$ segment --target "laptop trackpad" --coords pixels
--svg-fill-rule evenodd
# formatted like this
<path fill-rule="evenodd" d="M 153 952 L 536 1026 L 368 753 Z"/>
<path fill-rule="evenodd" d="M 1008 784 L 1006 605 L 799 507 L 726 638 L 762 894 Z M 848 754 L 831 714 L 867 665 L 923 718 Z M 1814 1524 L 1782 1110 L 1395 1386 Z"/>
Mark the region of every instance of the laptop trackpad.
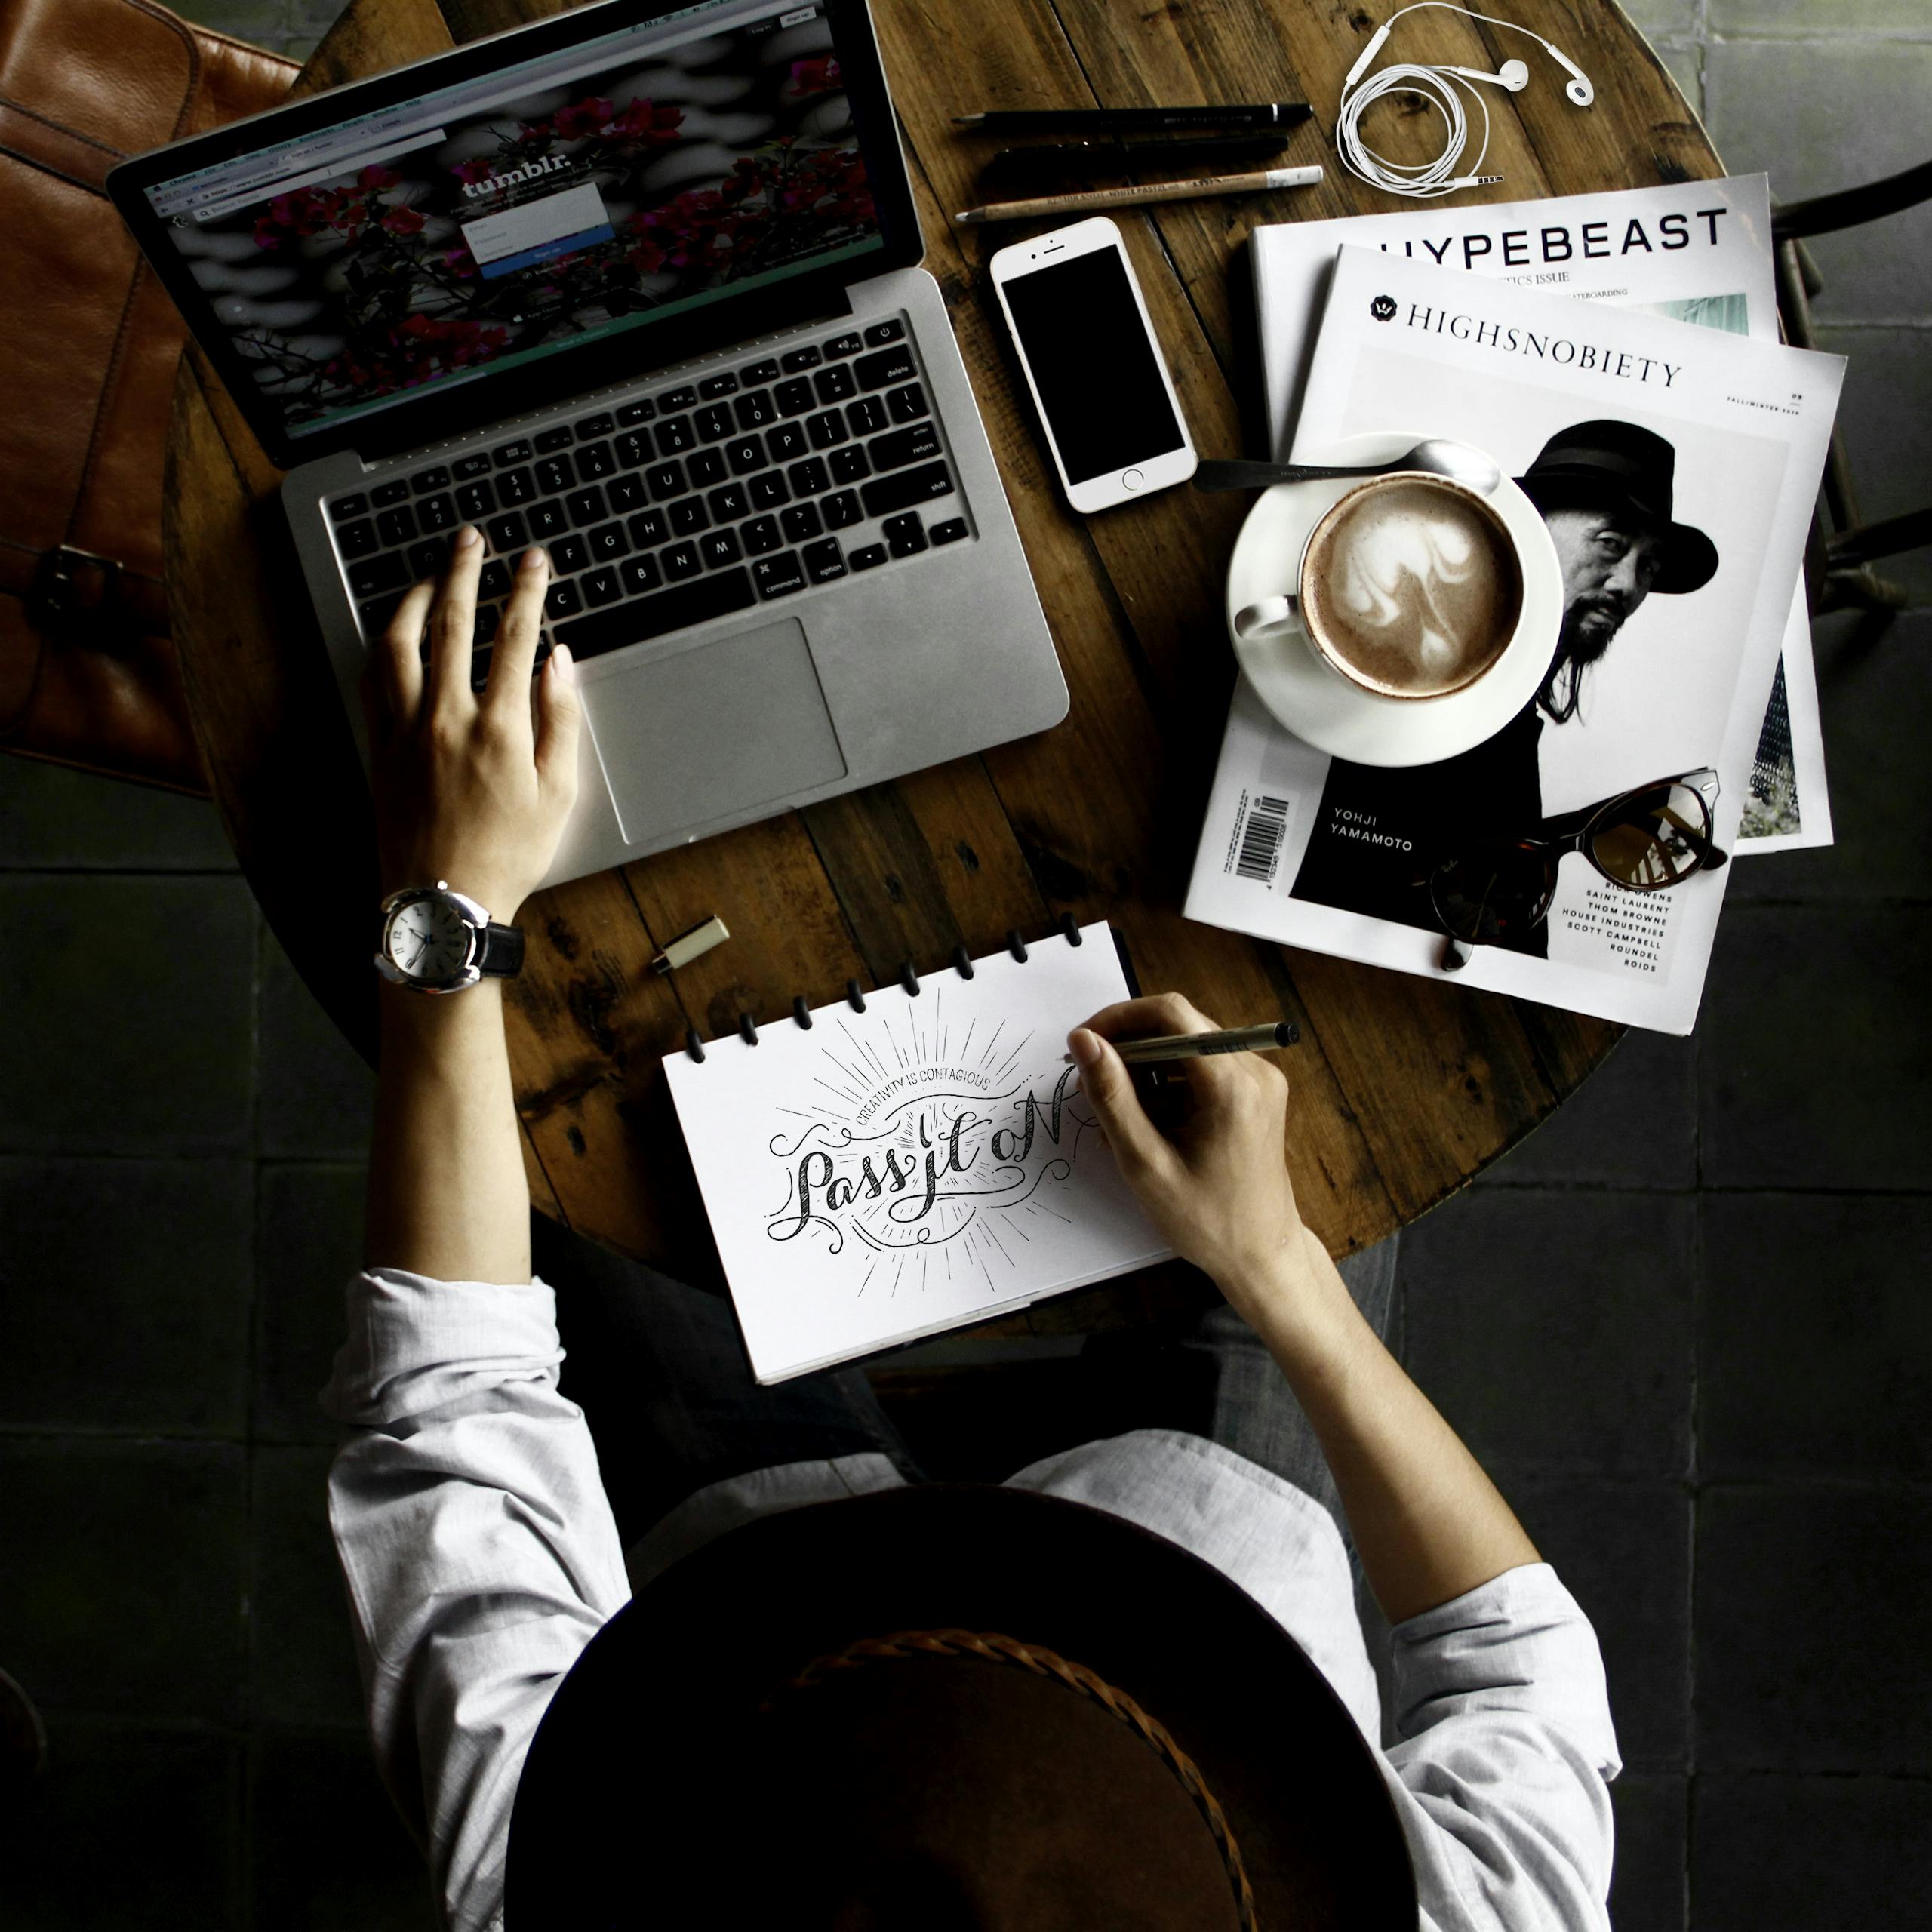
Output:
<path fill-rule="evenodd" d="M 586 686 L 587 715 L 626 841 L 637 844 L 838 780 L 847 771 L 801 624 L 793 618 L 645 662 Z"/>

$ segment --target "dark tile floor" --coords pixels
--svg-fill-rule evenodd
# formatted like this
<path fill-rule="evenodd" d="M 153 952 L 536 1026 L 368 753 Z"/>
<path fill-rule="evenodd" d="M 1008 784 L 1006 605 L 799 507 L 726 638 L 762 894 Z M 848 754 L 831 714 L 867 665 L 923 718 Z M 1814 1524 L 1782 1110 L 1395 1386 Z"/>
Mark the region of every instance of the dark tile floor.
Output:
<path fill-rule="evenodd" d="M 1932 932 L 1932 768 L 1920 745 L 1932 701 L 1932 609 L 1859 649 L 1835 620 L 1817 629 L 1838 848 L 1739 864 L 1699 1033 L 1689 1042 L 1634 1035 L 1549 1125 L 1406 1238 L 1401 1283 L 1407 1360 L 1490 1466 L 1598 1623 L 1628 1769 L 1616 1787 L 1620 1927 L 1776 1932 L 1921 1921 L 1932 1890 L 1931 1414 L 1932 1030 L 1920 989 Z M 337 1334 L 340 1281 L 355 1252 L 369 1076 L 334 1037 L 258 920 L 208 809 L 0 758 L 0 1663 L 29 1684 L 50 1723 L 54 1768 L 26 1816 L 0 1823 L 0 1918 L 10 1927 L 423 1928 L 432 1921 L 420 1866 L 371 1769 L 319 1486 L 330 1436 L 313 1401 Z M 1634 0 L 1734 167 L 1772 166 L 1774 189 L 1795 198 L 1918 162 L 1932 56 L 1917 0 Z M 1844 417 L 1874 513 L 1932 497 L 1930 212 L 1818 248 L 1832 287 L 1819 309 L 1853 361 Z M 259 42 L 306 52 L 334 0 L 201 0 L 189 12 Z M 1903 574 L 1932 602 L 1932 561 Z"/>

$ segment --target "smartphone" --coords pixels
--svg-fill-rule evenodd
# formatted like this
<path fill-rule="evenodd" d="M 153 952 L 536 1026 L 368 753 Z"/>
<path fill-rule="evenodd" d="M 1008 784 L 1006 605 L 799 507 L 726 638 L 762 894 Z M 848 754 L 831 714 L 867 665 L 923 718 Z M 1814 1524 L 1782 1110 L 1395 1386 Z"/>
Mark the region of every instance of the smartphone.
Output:
<path fill-rule="evenodd" d="M 1069 502 L 1076 511 L 1091 513 L 1187 480 L 1198 461 L 1117 225 L 1101 216 L 997 251 L 989 262 L 993 285 L 1046 434 L 1048 446 Z"/>

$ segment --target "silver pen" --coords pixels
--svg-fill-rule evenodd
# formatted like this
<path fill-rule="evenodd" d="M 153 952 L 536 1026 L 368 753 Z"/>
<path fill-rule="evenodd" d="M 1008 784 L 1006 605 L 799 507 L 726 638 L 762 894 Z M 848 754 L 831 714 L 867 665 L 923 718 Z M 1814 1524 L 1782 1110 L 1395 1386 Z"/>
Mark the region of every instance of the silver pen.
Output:
<path fill-rule="evenodd" d="M 1287 1047 L 1299 1041 L 1299 1028 L 1293 1023 L 1285 1021 L 1198 1034 L 1150 1037 L 1113 1044 L 1121 1057 L 1128 1066 L 1235 1052 L 1269 1051 Z M 1073 1057 L 1069 1053 L 1064 1058 L 1070 1063 Z"/>

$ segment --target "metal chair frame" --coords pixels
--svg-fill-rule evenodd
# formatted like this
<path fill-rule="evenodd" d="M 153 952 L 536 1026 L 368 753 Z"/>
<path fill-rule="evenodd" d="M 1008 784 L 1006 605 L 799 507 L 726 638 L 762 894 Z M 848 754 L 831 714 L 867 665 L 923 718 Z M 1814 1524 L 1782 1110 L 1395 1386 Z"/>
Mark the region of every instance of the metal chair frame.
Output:
<path fill-rule="evenodd" d="M 1866 611 L 1873 631 L 1883 628 L 1909 600 L 1904 589 L 1871 568 L 1879 561 L 1932 544 L 1932 505 L 1870 524 L 1860 515 L 1841 433 L 1835 427 L 1804 562 L 1807 598 L 1814 615 L 1846 608 Z M 1823 277 L 1804 241 L 1808 238 L 1864 224 L 1932 199 L 1932 161 L 1880 180 L 1782 208 L 1774 212 L 1772 229 L 1778 310 L 1786 340 L 1797 346 L 1816 348 L 1809 302 L 1823 288 Z"/>

